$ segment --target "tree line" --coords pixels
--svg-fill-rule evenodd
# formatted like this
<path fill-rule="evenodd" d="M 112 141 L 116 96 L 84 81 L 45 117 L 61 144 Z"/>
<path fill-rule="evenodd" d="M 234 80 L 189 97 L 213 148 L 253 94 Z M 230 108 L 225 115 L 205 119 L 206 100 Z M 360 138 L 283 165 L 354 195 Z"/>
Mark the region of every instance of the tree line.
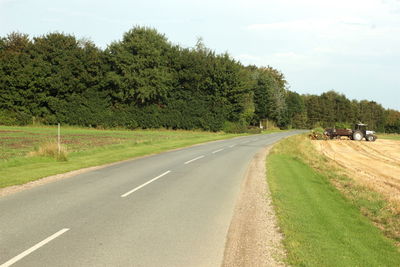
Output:
<path fill-rule="evenodd" d="M 136 128 L 202 129 L 210 131 L 224 131 L 238 132 L 246 130 L 250 125 L 257 126 L 260 120 L 268 120 L 281 128 L 312 128 L 317 126 L 330 127 L 337 125 L 347 125 L 359 121 L 367 123 L 377 131 L 400 132 L 400 112 L 393 110 L 386 110 L 379 104 L 372 101 L 351 101 L 343 95 L 330 91 L 321 95 L 301 95 L 287 89 L 287 83 L 283 74 L 272 67 L 245 66 L 226 53 L 218 54 L 205 46 L 200 39 L 194 48 L 185 48 L 174 44 L 154 29 L 145 27 L 135 27 L 123 34 L 122 40 L 113 42 L 105 49 L 100 49 L 91 41 L 78 39 L 72 35 L 61 33 L 53 33 L 31 38 L 27 34 L 13 33 L 0 38 L 0 125 L 23 125 L 35 123 L 48 124 L 62 123 L 72 125 L 109 128 L 115 127 Z"/>

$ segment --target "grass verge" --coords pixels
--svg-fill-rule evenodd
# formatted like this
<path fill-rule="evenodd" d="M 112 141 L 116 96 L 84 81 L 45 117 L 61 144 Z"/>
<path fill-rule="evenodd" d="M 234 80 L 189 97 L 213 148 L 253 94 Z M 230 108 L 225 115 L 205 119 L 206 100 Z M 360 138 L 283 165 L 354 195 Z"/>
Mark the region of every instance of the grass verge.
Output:
<path fill-rule="evenodd" d="M 0 126 L 1 153 L 3 159 L 0 160 L 0 188 L 22 184 L 48 176 L 88 167 L 101 165 L 165 151 L 188 146 L 209 141 L 219 140 L 239 136 L 234 134 L 214 133 L 197 131 L 183 131 L 153 130 L 149 131 L 105 130 L 99 130 L 69 127 L 62 129 L 62 140 L 68 151 L 68 161 L 60 161 L 50 155 L 46 156 L 46 151 L 41 151 L 41 144 L 56 137 L 57 130 L 53 127 L 12 127 Z"/>
<path fill-rule="evenodd" d="M 378 134 L 378 138 L 382 139 L 395 140 L 400 140 L 400 134 Z"/>
<path fill-rule="evenodd" d="M 280 226 L 285 236 L 284 244 L 288 253 L 287 263 L 296 266 L 398 266 L 400 262 L 400 254 L 393 241 L 386 237 L 382 233 L 367 217 L 362 215 L 364 209 L 368 213 L 375 213 L 375 216 L 387 215 L 384 210 L 385 204 L 378 194 L 367 192 L 362 188 L 356 188 L 325 159 L 315 152 L 305 136 L 296 136 L 286 139 L 275 146 L 267 160 L 267 166 L 269 183 Z M 340 192 L 333 184 L 347 184 L 346 193 L 339 186 Z"/>

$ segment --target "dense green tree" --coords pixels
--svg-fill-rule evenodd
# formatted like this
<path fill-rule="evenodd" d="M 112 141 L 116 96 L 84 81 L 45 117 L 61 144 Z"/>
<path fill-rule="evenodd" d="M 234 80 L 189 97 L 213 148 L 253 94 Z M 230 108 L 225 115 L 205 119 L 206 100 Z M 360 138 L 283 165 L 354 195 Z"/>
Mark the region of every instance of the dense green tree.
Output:
<path fill-rule="evenodd" d="M 253 73 L 253 79 L 255 80 L 254 91 L 255 117 L 257 121 L 264 119 L 274 120 L 278 126 L 285 127 L 288 123 L 286 100 L 286 81 L 284 78 L 283 74 L 271 67 L 263 68 L 258 68 L 254 66 L 250 66 L 249 68 Z"/>
<path fill-rule="evenodd" d="M 334 127 L 337 125 L 353 125 L 354 123 L 361 122 L 368 124 L 370 129 L 381 131 L 385 131 L 385 118 L 387 114 L 382 106 L 376 102 L 364 100 L 359 102 L 355 100 L 351 101 L 344 96 L 333 91 L 329 91 L 318 96 L 316 95 L 312 95 L 304 96 L 307 112 L 308 122 L 308 126 L 312 128 L 317 126 L 328 127 Z"/>
<path fill-rule="evenodd" d="M 306 107 L 307 117 L 307 126 L 310 128 L 319 127 L 317 126 L 321 127 L 323 123 L 323 108 L 322 102 L 319 96 L 313 95 L 305 95 L 304 98 Z"/>
<path fill-rule="evenodd" d="M 36 112 L 37 108 L 33 106 L 31 100 L 36 97 L 34 93 L 35 88 L 32 84 L 33 67 L 31 57 L 32 42 L 27 35 L 18 33 L 10 33 L 6 38 L 1 38 L 0 45 L 0 108 L 3 114 L 1 123 L 13 124 L 24 124 L 30 122 L 30 115 L 31 111 Z"/>
<path fill-rule="evenodd" d="M 83 98 L 88 90 L 97 91 L 101 85 L 102 71 L 101 51 L 88 41 L 78 41 L 72 36 L 59 33 L 53 33 L 43 36 L 34 38 L 32 42 L 26 35 L 12 33 L 4 40 L 1 51 L 1 61 L 0 68 L 2 73 L 0 81 L 1 98 L 0 103 L 2 109 L 12 110 L 18 113 L 23 112 L 29 119 L 33 118 L 40 121 L 50 123 L 61 122 L 72 123 L 65 116 L 59 118 L 58 113 L 65 113 L 65 107 L 77 103 L 76 98 Z"/>
<path fill-rule="evenodd" d="M 107 88 L 114 104 L 119 103 L 130 104 L 134 103 L 139 104 L 146 104 L 150 103 L 161 104 L 165 99 L 172 88 L 173 82 L 173 69 L 170 68 L 170 54 L 173 46 L 168 42 L 164 35 L 158 33 L 156 30 L 144 27 L 136 27 L 124 34 L 122 41 L 112 43 L 106 50 L 106 61 L 109 68 L 106 79 L 107 83 Z"/>
<path fill-rule="evenodd" d="M 319 95 L 302 95 L 289 91 L 283 73 L 271 67 L 244 66 L 226 54 L 218 54 L 206 47 L 200 38 L 194 48 L 184 48 L 170 43 L 165 36 L 150 27 L 134 27 L 123 35 L 122 40 L 112 43 L 103 51 L 87 40 L 79 40 L 71 35 L 60 33 L 51 33 L 31 39 L 26 34 L 12 33 L 0 39 L 0 124 L 16 125 L 37 122 L 52 124 L 59 122 L 70 124 L 96 127 L 157 128 L 221 130 L 243 131 L 251 124 L 257 126 L 260 120 L 267 120 L 282 128 L 329 127 L 348 125 L 361 121 L 369 124 L 370 128 L 380 131 L 400 132 L 399 112 L 385 109 L 374 101 L 351 101 L 333 90 Z"/>
<path fill-rule="evenodd" d="M 386 111 L 385 118 L 386 118 L 385 125 L 385 131 L 388 133 L 400 133 L 400 112 L 395 110 L 390 109 Z"/>
<path fill-rule="evenodd" d="M 305 104 L 304 99 L 302 96 L 295 92 L 288 91 L 286 99 L 287 113 L 289 125 L 294 128 L 298 128 L 302 129 L 307 128 L 307 117 L 306 108 Z"/>
<path fill-rule="evenodd" d="M 367 123 L 369 126 L 369 128 L 379 131 L 384 131 L 385 125 L 385 111 L 383 107 L 379 104 L 373 101 L 370 101 L 364 100 L 359 102 L 359 109 L 358 120 L 361 122 Z"/>

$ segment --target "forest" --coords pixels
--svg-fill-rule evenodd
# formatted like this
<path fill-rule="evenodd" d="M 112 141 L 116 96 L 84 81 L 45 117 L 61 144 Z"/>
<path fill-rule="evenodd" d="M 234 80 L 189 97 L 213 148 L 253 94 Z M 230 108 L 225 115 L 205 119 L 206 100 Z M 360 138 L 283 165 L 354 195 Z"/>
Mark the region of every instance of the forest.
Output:
<path fill-rule="evenodd" d="M 281 129 L 298 128 L 302 129 L 318 127 L 348 127 L 355 122 L 367 123 L 372 130 L 390 133 L 400 133 L 400 112 L 384 108 L 381 104 L 366 100 L 349 100 L 345 95 L 332 91 L 317 95 L 301 95 L 288 89 L 284 74 L 272 67 L 245 66 L 226 53 L 219 54 L 206 47 L 200 38 L 194 48 L 185 48 L 172 43 L 155 29 L 137 26 L 124 33 L 122 39 L 109 44 L 106 49 L 100 49 L 91 41 L 78 39 L 72 35 L 55 32 L 32 38 L 22 33 L 12 33 L 0 38 L 0 125 L 20 125 L 37 124 L 52 125 L 57 123 L 98 128 L 110 128 L 119 127 L 131 129 L 141 128 L 196 129 L 211 131 L 242 132 L 252 126 L 258 126 L 261 120 L 267 120 Z"/>

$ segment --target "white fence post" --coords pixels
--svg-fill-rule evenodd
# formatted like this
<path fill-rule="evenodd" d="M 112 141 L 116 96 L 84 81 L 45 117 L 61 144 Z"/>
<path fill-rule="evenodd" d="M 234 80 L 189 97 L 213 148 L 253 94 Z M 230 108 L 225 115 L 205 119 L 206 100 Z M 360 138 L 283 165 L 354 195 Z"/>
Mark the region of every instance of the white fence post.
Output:
<path fill-rule="evenodd" d="M 60 123 L 58 123 L 58 155 L 60 155 L 61 151 L 60 136 Z"/>

